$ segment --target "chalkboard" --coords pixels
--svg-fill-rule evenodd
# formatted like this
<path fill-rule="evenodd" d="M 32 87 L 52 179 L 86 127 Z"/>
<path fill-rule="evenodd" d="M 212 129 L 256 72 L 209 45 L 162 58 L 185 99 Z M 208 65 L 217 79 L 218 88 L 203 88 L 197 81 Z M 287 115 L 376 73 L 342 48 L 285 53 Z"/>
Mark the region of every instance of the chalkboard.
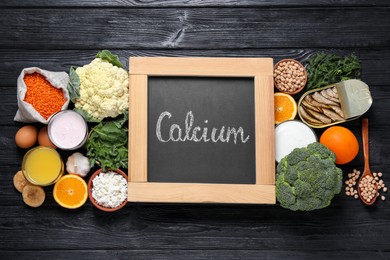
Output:
<path fill-rule="evenodd" d="M 274 116 L 273 105 L 273 60 L 269 58 L 178 58 L 156 57 L 131 57 L 129 61 L 130 72 L 129 83 L 130 88 L 129 111 L 129 147 L 128 202 L 176 202 L 199 203 L 258 203 L 275 204 L 275 194 Z"/>
<path fill-rule="evenodd" d="M 148 182 L 211 183 L 255 184 L 256 179 L 255 170 L 255 127 L 254 104 L 254 78 L 180 77 L 148 77 Z M 197 135 L 193 136 L 194 128 Z M 200 131 L 196 131 L 197 126 Z"/>

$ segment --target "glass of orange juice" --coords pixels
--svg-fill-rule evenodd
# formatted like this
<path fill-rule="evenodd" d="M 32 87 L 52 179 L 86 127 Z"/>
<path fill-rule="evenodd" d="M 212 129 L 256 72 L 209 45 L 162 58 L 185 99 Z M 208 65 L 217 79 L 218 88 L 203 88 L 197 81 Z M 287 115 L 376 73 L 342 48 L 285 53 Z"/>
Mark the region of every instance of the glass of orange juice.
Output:
<path fill-rule="evenodd" d="M 25 155 L 23 159 L 22 166 L 22 171 L 26 179 L 33 184 L 41 186 L 47 186 L 53 184 L 58 181 L 64 172 L 64 165 L 62 160 L 58 152 L 54 149 L 47 147 L 39 146 L 29 150 Z"/>

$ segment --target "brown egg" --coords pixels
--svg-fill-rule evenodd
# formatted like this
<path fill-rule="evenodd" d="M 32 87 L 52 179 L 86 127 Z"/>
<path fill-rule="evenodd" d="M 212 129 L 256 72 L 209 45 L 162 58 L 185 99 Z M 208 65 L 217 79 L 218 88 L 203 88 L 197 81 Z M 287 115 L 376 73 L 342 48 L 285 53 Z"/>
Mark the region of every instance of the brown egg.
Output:
<path fill-rule="evenodd" d="M 15 142 L 18 147 L 23 148 L 29 148 L 35 145 L 35 144 L 37 140 L 38 131 L 37 128 L 31 125 L 27 125 L 20 128 L 17 132 L 15 136 Z"/>
<path fill-rule="evenodd" d="M 57 148 L 51 141 L 48 136 L 47 127 L 48 126 L 45 126 L 41 128 L 38 135 L 38 141 L 39 145 L 49 147 L 56 149 Z"/>

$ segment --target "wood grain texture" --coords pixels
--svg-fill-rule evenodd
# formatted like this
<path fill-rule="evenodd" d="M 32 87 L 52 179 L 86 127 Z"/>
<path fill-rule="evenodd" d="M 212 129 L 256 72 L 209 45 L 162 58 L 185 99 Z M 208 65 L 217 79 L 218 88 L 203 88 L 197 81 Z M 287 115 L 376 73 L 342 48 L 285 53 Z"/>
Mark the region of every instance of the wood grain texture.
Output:
<path fill-rule="evenodd" d="M 288 250 L 284 251 L 280 250 L 166 250 L 162 249 L 152 250 L 122 250 L 76 250 L 68 251 L 70 250 L 47 251 L 39 252 L 31 250 L 27 250 L 22 252 L 17 252 L 10 250 L 2 251 L 2 255 L 6 260 L 18 254 L 18 259 L 29 259 L 33 258 L 58 259 L 58 255 L 62 255 L 61 259 L 74 259 L 83 256 L 83 259 L 89 260 L 104 259 L 132 259 L 136 260 L 153 259 L 157 260 L 176 259 L 197 259 L 201 260 L 208 259 L 222 260 L 231 259 L 254 259 L 258 260 L 260 254 L 264 259 L 277 260 L 289 259 L 312 260 L 320 255 L 326 259 L 341 259 L 350 260 L 363 259 L 366 257 L 372 257 L 372 259 L 389 259 L 390 253 L 386 252 L 372 252 L 371 254 L 363 251 L 350 251 L 350 250 L 334 252 L 326 250 L 322 251 L 309 251 L 303 252 Z"/>
<path fill-rule="evenodd" d="M 1 250 L 36 250 L 43 247 L 44 251 L 63 250 L 85 250 L 89 249 L 102 250 L 154 250 L 158 249 L 165 250 L 252 250 L 261 252 L 261 250 L 309 252 L 323 252 L 325 247 L 330 252 L 357 250 L 368 256 L 368 251 L 388 251 L 389 246 L 385 238 L 388 238 L 387 227 L 390 221 L 382 216 L 390 213 L 388 207 L 382 203 L 375 208 L 366 208 L 362 205 L 347 211 L 344 206 L 336 206 L 316 212 L 297 212 L 291 213 L 279 207 L 271 206 L 237 206 L 233 207 L 213 205 L 203 206 L 163 205 L 165 206 L 145 205 L 126 206 L 122 211 L 110 214 L 100 212 L 89 205 L 72 212 L 56 207 L 43 207 L 34 211 L 23 205 L 3 208 L 0 214 L 2 218 L 1 224 L 2 236 L 0 243 Z M 363 233 L 367 240 L 364 244 L 360 241 Z M 34 235 L 29 235 L 26 230 Z M 356 203 L 353 199 L 350 203 Z"/>
<path fill-rule="evenodd" d="M 211 50 L 207 49 L 181 50 L 161 49 L 155 50 L 141 49 L 143 50 L 125 49 L 118 49 L 112 50 L 115 54 L 119 55 L 123 64 L 128 68 L 128 57 L 154 57 L 158 56 L 177 57 L 248 57 L 269 57 L 273 58 L 275 63 L 284 58 L 293 58 L 298 60 L 305 64 L 310 56 L 317 51 L 322 51 L 345 55 L 353 53 L 361 60 L 362 70 L 362 74 L 361 78 L 369 85 L 386 86 L 390 85 L 390 53 L 390 49 L 385 47 L 372 49 L 361 48 L 345 49 L 296 49 L 292 48 L 282 49 L 229 49 Z M 89 63 L 100 49 L 75 50 L 51 50 L 43 49 L 29 50 L 5 49 L 0 49 L 0 62 L 1 66 L 0 75 L 1 79 L 0 83 L 0 87 L 16 87 L 16 80 L 23 68 L 37 66 L 47 70 L 58 71 L 69 71 L 70 66 L 81 66 Z M 12 94 L 12 90 L 8 93 Z"/>
<path fill-rule="evenodd" d="M 24 1 L 4 0 L 0 3 L 0 7 L 42 7 L 156 7 L 160 8 L 173 7 L 235 7 L 254 7 L 283 6 L 287 7 L 302 6 L 332 7 L 339 6 L 343 7 L 348 6 L 368 7 L 371 6 L 388 6 L 388 1 L 384 0 L 367 1 L 363 0 L 334 1 L 332 0 L 313 1 L 307 0 L 278 0 L 274 1 L 270 0 L 264 0 L 260 1 L 254 0 L 244 0 L 240 1 L 232 0 L 217 1 L 211 0 L 157 0 L 151 1 L 129 0 L 113 0 L 109 1 L 103 0 L 97 0 L 93 1 L 85 0 L 64 0 L 60 1 L 52 0 L 26 0 Z"/>
<path fill-rule="evenodd" d="M 275 153 L 274 108 L 274 98 L 273 79 L 273 75 L 259 75 L 255 77 L 255 88 L 254 92 L 255 98 L 255 113 L 256 145 L 255 149 L 256 153 L 256 183 L 266 185 L 275 185 Z"/>
<path fill-rule="evenodd" d="M 248 8 L 198 8 L 188 9 L 184 8 L 160 10 L 161 9 L 117 9 L 113 8 L 103 9 L 96 8 L 88 9 L 80 8 L 50 9 L 8 9 L 1 12 L 0 24 L 8 24 L 0 28 L 1 44 L 4 48 L 34 49 L 69 49 L 69 46 L 80 49 L 97 48 L 109 48 L 154 49 L 158 48 L 185 49 L 285 48 L 292 47 L 297 48 L 344 47 L 388 47 L 390 40 L 390 24 L 389 7 L 371 8 L 369 13 L 363 8 L 346 8 L 341 9 L 335 8 L 324 9 L 320 8 L 294 8 L 294 13 L 289 9 L 268 8 L 264 9 Z M 300 12 L 305 15 L 295 15 Z"/>
<path fill-rule="evenodd" d="M 145 202 L 178 203 L 219 203 L 242 204 L 275 204 L 276 202 L 274 185 L 262 185 L 258 184 L 254 185 L 232 184 L 208 184 L 186 183 L 154 183 L 150 182 L 146 183 L 141 183 L 129 182 L 128 195 L 128 202 Z"/>
<path fill-rule="evenodd" d="M 130 74 L 136 74 L 156 76 L 186 76 L 235 77 L 253 77 L 258 74 L 265 75 L 273 75 L 273 61 L 269 58 L 232 58 L 190 57 L 135 57 L 130 59 Z M 160 65 L 164 63 L 164 67 Z"/>
<path fill-rule="evenodd" d="M 93 1 L 75 0 L 53 1 L 31 0 L 21 1 L 5 0 L 0 2 L 0 232 L 0 259 L 241 259 L 390 259 L 390 206 L 389 201 L 378 201 L 374 207 L 366 207 L 360 202 L 340 194 L 333 199 L 330 207 L 312 212 L 293 212 L 274 205 L 253 206 L 249 205 L 208 205 L 128 203 L 121 211 L 107 214 L 96 209 L 88 202 L 79 210 L 69 211 L 58 206 L 52 197 L 52 187 L 45 187 L 47 195 L 44 205 L 36 209 L 28 208 L 12 185 L 12 177 L 20 168 L 21 159 L 26 151 L 15 146 L 14 135 L 23 124 L 12 122 L 16 109 L 16 80 L 22 68 L 35 66 L 54 71 L 68 71 L 71 65 L 81 65 L 89 63 L 100 49 L 109 49 L 120 56 L 123 63 L 128 67 L 128 56 L 168 56 L 172 57 L 191 56 L 214 57 L 270 57 L 276 62 L 283 58 L 294 58 L 304 62 L 316 51 L 326 51 L 341 54 L 355 53 L 362 62 L 362 80 L 368 84 L 374 100 L 372 107 L 366 114 L 370 122 L 370 166 L 373 171 L 383 171 L 385 183 L 390 184 L 390 134 L 390 33 L 389 3 L 385 0 L 367 1 L 357 0 L 345 1 L 323 0 L 318 1 L 298 0 L 191 1 L 175 0 L 138 1 L 134 0 Z M 349 164 L 341 166 L 344 176 L 354 168 L 363 169 L 363 152 L 359 151 L 358 156 Z M 361 144 L 361 130 L 360 119 L 342 124 L 352 130 Z M 316 130 L 318 136 L 324 130 Z M 62 153 L 65 159 L 70 153 Z"/>
<path fill-rule="evenodd" d="M 147 181 L 147 125 L 148 89 L 147 84 L 148 80 L 147 75 L 136 75 L 130 74 L 129 79 L 130 92 L 129 101 L 129 166 L 129 171 L 128 178 L 129 182 L 143 182 Z"/>

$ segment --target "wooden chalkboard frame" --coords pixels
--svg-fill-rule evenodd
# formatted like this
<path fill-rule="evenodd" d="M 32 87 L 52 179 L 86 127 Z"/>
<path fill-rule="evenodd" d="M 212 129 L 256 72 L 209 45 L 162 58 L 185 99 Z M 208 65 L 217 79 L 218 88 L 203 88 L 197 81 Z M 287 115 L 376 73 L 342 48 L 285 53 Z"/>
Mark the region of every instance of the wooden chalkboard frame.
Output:
<path fill-rule="evenodd" d="M 130 114 L 129 121 L 129 162 L 128 185 L 128 202 L 161 202 L 184 203 L 239 203 L 262 204 L 275 204 L 275 170 L 274 113 L 273 58 L 193 58 L 181 57 L 177 58 L 165 57 L 129 57 L 130 72 L 129 81 L 130 88 L 129 109 Z M 148 76 L 169 76 L 214 77 L 254 77 L 255 117 L 256 184 L 218 184 L 184 183 L 166 183 L 148 182 L 147 175 L 147 145 L 148 89 Z"/>

